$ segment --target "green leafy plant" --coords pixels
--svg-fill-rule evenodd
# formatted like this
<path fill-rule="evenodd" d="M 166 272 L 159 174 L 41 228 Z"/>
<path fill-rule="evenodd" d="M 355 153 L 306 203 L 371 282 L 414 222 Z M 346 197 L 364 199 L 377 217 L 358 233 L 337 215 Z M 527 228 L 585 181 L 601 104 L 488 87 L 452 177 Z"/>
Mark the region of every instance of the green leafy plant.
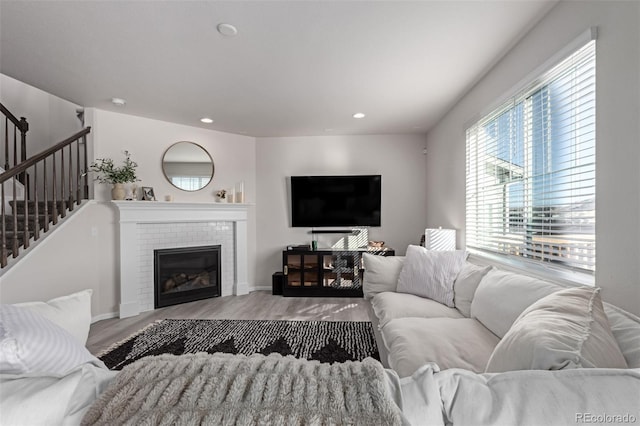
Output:
<path fill-rule="evenodd" d="M 95 178 L 101 183 L 109 183 L 113 184 L 134 182 L 138 180 L 136 174 L 137 163 L 131 160 L 129 151 L 124 151 L 125 156 L 124 165 L 116 168 L 112 159 L 108 158 L 99 158 L 90 165 L 90 170 L 100 174 Z"/>

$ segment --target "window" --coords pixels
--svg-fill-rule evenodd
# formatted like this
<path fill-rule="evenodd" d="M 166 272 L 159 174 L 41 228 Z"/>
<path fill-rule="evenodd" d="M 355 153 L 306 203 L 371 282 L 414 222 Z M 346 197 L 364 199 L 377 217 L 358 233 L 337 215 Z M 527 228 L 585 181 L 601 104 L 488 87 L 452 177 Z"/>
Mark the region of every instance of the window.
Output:
<path fill-rule="evenodd" d="M 195 191 L 200 189 L 204 187 L 208 184 L 211 179 L 211 176 L 172 176 L 171 181 L 174 185 L 181 189 L 189 191 Z"/>
<path fill-rule="evenodd" d="M 559 267 L 593 273 L 595 267 L 595 41 L 591 41 L 532 83 L 500 107 L 481 119 L 466 130 L 466 243 L 468 247 L 488 252 L 553 264 Z"/>

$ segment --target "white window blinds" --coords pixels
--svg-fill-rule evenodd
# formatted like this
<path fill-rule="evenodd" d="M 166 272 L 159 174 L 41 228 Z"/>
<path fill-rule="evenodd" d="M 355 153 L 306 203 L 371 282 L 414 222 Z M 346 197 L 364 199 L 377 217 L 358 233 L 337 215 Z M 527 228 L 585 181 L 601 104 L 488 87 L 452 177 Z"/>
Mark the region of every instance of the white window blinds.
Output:
<path fill-rule="evenodd" d="M 595 268 L 595 42 L 591 41 L 521 91 L 500 107 L 471 126 L 466 133 L 466 243 L 469 248 L 555 264 L 559 267 L 593 272 Z"/>

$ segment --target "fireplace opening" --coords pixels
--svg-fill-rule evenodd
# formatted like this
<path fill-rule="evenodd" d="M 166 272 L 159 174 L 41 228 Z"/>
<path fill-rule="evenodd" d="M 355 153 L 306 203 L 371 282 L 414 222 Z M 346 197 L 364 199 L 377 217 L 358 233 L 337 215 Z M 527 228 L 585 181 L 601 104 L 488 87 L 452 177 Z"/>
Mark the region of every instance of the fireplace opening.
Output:
<path fill-rule="evenodd" d="M 155 308 L 164 307 L 197 300 L 220 296 L 221 290 L 221 245 L 205 246 L 154 250 Z"/>

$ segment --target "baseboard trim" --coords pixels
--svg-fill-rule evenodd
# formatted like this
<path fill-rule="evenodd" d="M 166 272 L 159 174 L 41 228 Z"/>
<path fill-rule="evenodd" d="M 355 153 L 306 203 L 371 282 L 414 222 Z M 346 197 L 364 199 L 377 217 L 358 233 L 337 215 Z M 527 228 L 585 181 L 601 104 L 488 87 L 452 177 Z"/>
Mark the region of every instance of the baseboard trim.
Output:
<path fill-rule="evenodd" d="M 248 290 L 249 292 L 258 291 L 271 291 L 273 287 L 269 286 L 255 286 L 253 287 L 249 287 Z"/>
<path fill-rule="evenodd" d="M 96 322 L 108 319 L 116 318 L 120 315 L 119 314 L 118 312 L 110 312 L 112 313 L 108 313 L 97 315 L 92 317 L 91 322 L 92 324 Z"/>

